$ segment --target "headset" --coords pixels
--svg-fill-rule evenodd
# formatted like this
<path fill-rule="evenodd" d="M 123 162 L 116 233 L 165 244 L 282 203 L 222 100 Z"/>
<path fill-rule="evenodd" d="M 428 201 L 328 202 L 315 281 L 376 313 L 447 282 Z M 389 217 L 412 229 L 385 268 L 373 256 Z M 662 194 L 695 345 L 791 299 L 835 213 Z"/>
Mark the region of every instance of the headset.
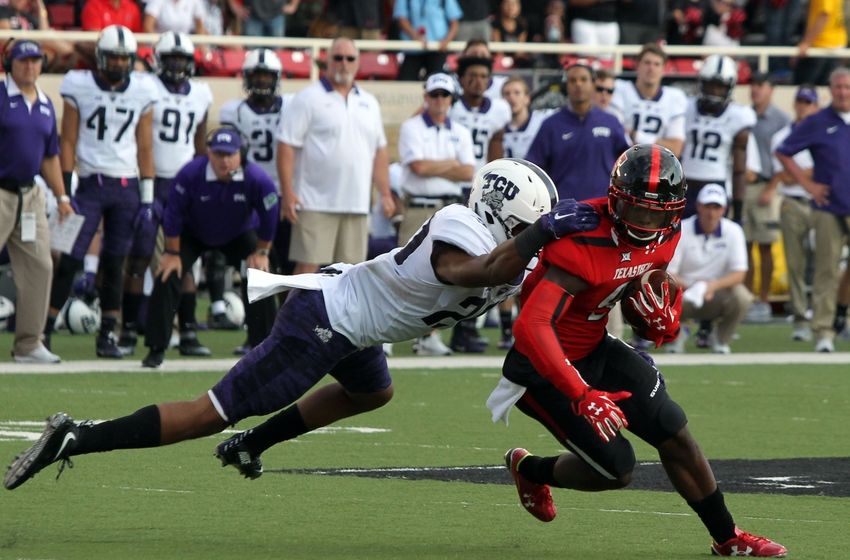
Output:
<path fill-rule="evenodd" d="M 3 62 L 2 67 L 5 73 L 11 73 L 12 67 L 11 51 L 14 47 L 15 41 L 14 37 L 10 37 L 3 46 L 2 55 Z M 43 51 L 41 56 L 42 60 L 42 69 L 44 70 L 47 66 L 47 56 Z M 27 41 L 34 43 L 34 41 L 28 40 Z"/>

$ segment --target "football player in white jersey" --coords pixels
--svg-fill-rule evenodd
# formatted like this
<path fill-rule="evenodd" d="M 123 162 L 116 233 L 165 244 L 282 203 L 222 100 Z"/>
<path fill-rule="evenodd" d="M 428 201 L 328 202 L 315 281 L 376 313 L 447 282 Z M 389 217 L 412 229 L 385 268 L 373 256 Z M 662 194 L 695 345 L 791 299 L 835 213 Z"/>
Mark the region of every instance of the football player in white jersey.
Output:
<path fill-rule="evenodd" d="M 205 143 L 207 114 L 212 102 L 212 92 L 206 83 L 191 79 L 195 70 L 195 48 L 188 35 L 171 31 L 161 35 L 154 48 L 156 78 L 154 82 L 158 92 L 158 101 L 154 107 L 153 122 L 153 147 L 155 171 L 154 194 L 154 219 L 146 222 L 136 230 L 125 273 L 121 336 L 118 345 L 125 355 L 133 354 L 137 341 L 137 325 L 139 310 L 144 301 L 143 288 L 145 272 L 154 254 L 157 233 L 171 184 L 178 171 L 197 154 L 206 153 Z M 195 282 L 191 273 L 183 275 L 182 297 L 179 306 L 180 343 L 179 350 L 182 355 L 209 356 L 211 351 L 199 344 L 195 331 Z"/>
<path fill-rule="evenodd" d="M 502 147 L 503 155 L 495 154 L 499 157 L 524 158 L 543 121 L 555 111 L 551 109 L 530 110 L 531 103 L 529 86 L 525 79 L 517 76 L 509 78 L 502 87 L 502 97 L 508 104 L 511 110 L 511 119 L 502 132 Z"/>
<path fill-rule="evenodd" d="M 757 121 L 753 109 L 731 101 L 732 93 L 737 81 L 737 63 L 729 56 L 711 55 L 704 60 L 699 73 L 699 93 L 688 100 L 685 116 L 686 140 L 681 159 L 689 184 L 686 207 L 682 218 L 695 214 L 695 198 L 700 189 L 707 183 L 718 183 L 726 186 L 728 193 L 731 181 L 731 217 L 740 223 L 744 195 L 746 187 L 747 147 L 750 131 Z"/>
<path fill-rule="evenodd" d="M 248 160 L 257 164 L 268 174 L 279 188 L 275 134 L 288 103 L 292 98 L 292 94 L 280 95 L 278 91 L 282 73 L 282 65 L 276 53 L 272 49 L 258 48 L 247 52 L 242 68 L 243 87 L 248 97 L 228 101 L 221 107 L 219 118 L 221 124 L 232 126 L 239 131 L 247 148 L 246 155 Z M 208 267 L 208 278 L 215 279 L 210 285 L 211 308 L 208 323 L 211 327 L 227 329 L 232 326 L 225 314 L 226 306 L 223 296 L 223 274 L 221 266 L 213 263 Z M 273 245 L 272 269 L 289 273 L 295 265 L 288 260 L 291 224 L 281 216 Z M 235 354 L 243 354 L 247 349 L 246 344 L 235 349 Z"/>
<path fill-rule="evenodd" d="M 482 39 L 471 39 L 466 44 L 463 51 L 460 53 L 460 57 L 472 57 L 492 59 L 493 55 L 489 48 L 487 41 Z M 503 86 L 509 78 L 509 76 L 503 75 L 491 75 L 490 79 L 484 94 L 485 96 L 491 99 L 501 99 Z M 458 91 L 462 91 L 462 87 L 458 86 Z"/>
<path fill-rule="evenodd" d="M 479 169 L 489 161 L 501 156 L 502 152 L 501 142 L 502 130 L 511 120 L 511 108 L 504 99 L 491 99 L 484 95 L 490 81 L 492 70 L 492 59 L 466 56 L 458 59 L 457 73 L 463 92 L 461 96 L 452 106 L 449 112 L 449 118 L 470 130 L 473 143 L 473 153 L 476 161 L 475 168 Z M 453 331 L 450 346 L 453 351 L 460 352 L 479 353 L 485 351 L 488 340 L 480 335 L 473 321 L 465 321 L 458 324 Z M 470 189 L 470 185 L 463 185 L 463 195 L 466 196 Z"/>
<path fill-rule="evenodd" d="M 567 199 L 552 207 L 558 196 L 553 182 L 538 167 L 520 160 L 498 160 L 481 169 L 475 178 L 468 206 L 453 204 L 439 210 L 405 246 L 358 265 L 336 265 L 334 271 L 313 275 L 320 289 L 293 292 L 278 315 L 270 336 L 235 365 L 214 387 L 194 400 L 150 405 L 120 419 L 95 424 L 75 422 L 63 412 L 51 416 L 40 440 L 11 464 L 3 480 L 6 489 L 15 489 L 49 464 L 81 454 L 119 449 L 154 447 L 214 434 L 246 418 L 283 410 L 258 427 L 236 435 L 218 445 L 215 454 L 224 465 L 234 465 L 245 477 L 256 478 L 262 474 L 261 454 L 271 446 L 351 416 L 379 408 L 392 399 L 393 387 L 381 343 L 408 340 L 428 333 L 433 327 L 446 327 L 479 314 L 518 290 L 529 262 L 548 240 L 598 227 L 599 217 L 590 206 Z M 304 395 L 328 373 L 337 380 Z M 281 280 L 306 279 L 306 274 Z"/>
<path fill-rule="evenodd" d="M 132 71 L 137 49 L 135 37 L 126 27 L 114 25 L 103 29 L 96 43 L 97 67 L 95 71 L 73 70 L 66 74 L 60 86 L 64 107 L 61 128 L 60 160 L 68 191 L 75 166 L 80 178 L 74 201 L 85 221 L 70 254 L 63 254 L 55 270 L 45 336 L 48 341 L 58 314 L 69 295 L 75 273 L 82 268 L 82 261 L 102 218 L 103 236 L 100 265 L 102 276 L 101 298 L 102 320 L 95 351 L 99 357 L 121 358 L 115 330 L 121 307 L 124 262 L 132 244 L 134 232 L 140 223 L 151 220 L 154 194 L 154 168 L 152 144 L 153 107 L 158 98 L 155 84 L 149 76 Z"/>
<path fill-rule="evenodd" d="M 634 143 L 656 143 L 668 148 L 679 158 L 685 139 L 685 121 L 684 116 L 687 99 L 686 94 L 677 88 L 662 85 L 667 54 L 655 42 L 643 46 L 637 58 L 636 81 L 616 80 L 611 106 L 620 116 L 626 130 Z"/>

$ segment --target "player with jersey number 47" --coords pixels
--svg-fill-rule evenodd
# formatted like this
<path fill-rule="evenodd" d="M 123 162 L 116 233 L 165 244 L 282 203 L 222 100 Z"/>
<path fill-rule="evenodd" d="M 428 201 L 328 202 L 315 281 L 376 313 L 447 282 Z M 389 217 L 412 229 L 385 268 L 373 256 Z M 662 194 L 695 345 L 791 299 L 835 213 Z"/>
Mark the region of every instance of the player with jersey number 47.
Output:
<path fill-rule="evenodd" d="M 630 483 L 636 462 L 632 446 L 622 433 L 625 428 L 655 448 L 671 482 L 699 517 L 714 540 L 711 552 L 723 556 L 783 557 L 787 551 L 782 545 L 737 529 L 709 465 L 689 431 L 685 412 L 668 394 L 664 379 L 650 357 L 606 333 L 607 314 L 615 302 L 621 299 L 635 277 L 641 279 L 647 270 L 667 268 L 680 237 L 679 225 L 687 188 L 681 165 L 673 153 L 659 145 L 640 144 L 629 149 L 618 158 L 611 176 L 608 197 L 588 201 L 601 217 L 598 228 L 565 237 L 544 247 L 538 265 L 523 285 L 521 311 L 515 325 L 516 342 L 506 358 L 499 386 L 488 401 L 494 420 L 505 418 L 512 405 L 542 423 L 568 451 L 556 457 L 538 457 L 521 448 L 510 449 L 504 456 L 525 509 L 541 521 L 552 521 L 556 513 L 549 486 L 585 491 L 621 489 Z M 633 297 L 622 304 L 635 307 L 635 316 L 646 319 L 646 338 L 664 341 L 678 330 L 677 299 L 668 287 L 659 298 Z"/>
<path fill-rule="evenodd" d="M 261 453 L 270 446 L 350 416 L 376 409 L 390 401 L 394 391 L 381 343 L 408 340 L 477 315 L 518 291 L 528 263 L 547 241 L 596 228 L 599 217 L 591 207 L 569 199 L 557 202 L 557 191 L 548 176 L 536 166 L 520 160 L 501 159 L 486 165 L 475 176 L 469 206 L 454 204 L 440 210 L 420 228 L 407 245 L 358 265 L 335 265 L 340 274 L 319 274 L 320 291 L 300 290 L 291 295 L 279 313 L 270 337 L 253 349 L 210 390 L 194 400 L 147 406 L 128 416 L 96 424 L 78 423 L 62 412 L 53 415 L 39 440 L 15 459 L 4 477 L 5 488 L 15 489 L 47 465 L 76 455 L 118 449 L 153 447 L 215 434 L 249 416 L 264 415 L 286 408 L 256 428 L 235 435 L 218 446 L 215 453 L 224 465 L 232 465 L 249 479 L 262 475 Z M 328 372 L 337 380 L 306 395 Z"/>

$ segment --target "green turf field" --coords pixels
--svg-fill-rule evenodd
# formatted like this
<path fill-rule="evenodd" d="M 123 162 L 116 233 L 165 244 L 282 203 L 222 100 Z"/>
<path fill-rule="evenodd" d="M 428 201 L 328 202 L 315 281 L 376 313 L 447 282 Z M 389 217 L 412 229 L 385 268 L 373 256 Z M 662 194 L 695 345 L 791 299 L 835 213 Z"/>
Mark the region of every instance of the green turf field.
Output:
<path fill-rule="evenodd" d="M 559 447 L 541 427 L 514 411 L 510 427 L 491 425 L 484 401 L 497 378 L 495 371 L 448 369 L 395 371 L 396 397 L 386 408 L 342 423 L 336 429 L 310 434 L 269 450 L 263 457 L 267 473 L 255 482 L 241 479 L 234 469 L 221 469 L 211 452 L 224 435 L 163 448 L 77 457 L 57 482 L 53 465 L 14 492 L 0 490 L 0 559 L 322 558 L 511 558 L 640 559 L 708 558 L 710 540 L 696 517 L 674 492 L 627 490 L 593 494 L 554 489 L 559 515 L 551 524 L 538 523 L 519 506 L 514 487 L 504 484 L 282 473 L 290 469 L 477 466 L 498 465 L 506 448 L 522 445 L 539 454 L 555 454 Z M 671 394 L 687 409 L 693 431 L 711 459 L 785 459 L 805 457 L 846 457 L 850 455 L 845 430 L 850 408 L 850 369 L 846 366 L 751 366 L 665 367 Z M 0 375 L 0 459 L 7 461 L 27 445 L 23 432 L 40 433 L 43 417 L 62 409 L 79 418 L 104 419 L 127 413 L 152 402 L 192 398 L 209 388 L 222 373 L 140 372 L 130 374 Z M 850 497 L 728 492 L 727 500 L 740 526 L 768 535 L 789 547 L 792 559 L 847 559 L 850 548 Z M 639 460 L 653 460 L 652 449 L 636 443 Z"/>

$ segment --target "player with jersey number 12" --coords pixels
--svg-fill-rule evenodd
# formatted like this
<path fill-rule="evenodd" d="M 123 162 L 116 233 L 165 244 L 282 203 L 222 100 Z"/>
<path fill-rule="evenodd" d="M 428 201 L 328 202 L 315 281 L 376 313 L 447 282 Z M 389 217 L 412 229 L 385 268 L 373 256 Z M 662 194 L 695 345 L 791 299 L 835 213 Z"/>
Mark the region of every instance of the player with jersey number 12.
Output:
<path fill-rule="evenodd" d="M 558 201 L 553 182 L 538 167 L 523 161 L 502 159 L 484 166 L 476 175 L 468 206 L 454 204 L 438 210 L 403 247 L 357 265 L 334 265 L 337 274 L 318 274 L 319 290 L 301 290 L 292 294 L 279 312 L 270 336 L 241 360 L 211 389 L 194 400 L 147 406 L 123 418 L 97 424 L 77 423 L 61 412 L 52 416 L 39 441 L 15 460 L 4 477 L 4 487 L 13 490 L 49 464 L 80 454 L 128 448 L 153 447 L 215 434 L 247 417 L 279 412 L 258 427 L 235 435 L 218 446 L 216 452 L 223 465 L 234 465 L 245 477 L 256 478 L 262 474 L 261 452 L 275 444 L 351 416 L 379 408 L 390 400 L 394 391 L 381 343 L 409 340 L 438 327 L 448 327 L 482 312 L 518 291 L 529 260 L 550 240 L 597 227 L 598 214 L 587 205 L 571 200 Z M 337 380 L 305 394 L 328 373 Z"/>

